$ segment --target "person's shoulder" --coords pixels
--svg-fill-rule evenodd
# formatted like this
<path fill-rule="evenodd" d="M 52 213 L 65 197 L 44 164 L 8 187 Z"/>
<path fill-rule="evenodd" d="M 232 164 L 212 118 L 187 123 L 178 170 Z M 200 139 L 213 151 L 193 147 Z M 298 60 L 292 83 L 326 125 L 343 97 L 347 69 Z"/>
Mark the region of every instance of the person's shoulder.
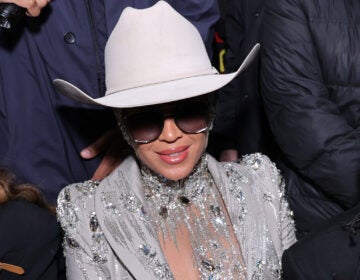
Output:
<path fill-rule="evenodd" d="M 284 189 L 284 182 L 280 172 L 273 161 L 271 161 L 269 157 L 261 153 L 254 153 L 245 155 L 240 158 L 235 162 L 221 163 L 226 172 L 228 176 L 234 176 L 241 177 L 241 181 L 247 182 L 247 185 L 256 185 L 261 190 L 276 196 L 282 196 Z"/>
<path fill-rule="evenodd" d="M 139 174 L 138 166 L 133 156 L 126 157 L 121 164 L 106 177 L 101 182 L 96 180 L 88 180 L 83 182 L 70 184 L 64 187 L 60 192 L 57 199 L 57 214 L 61 222 L 67 215 L 71 215 L 70 211 L 76 211 L 77 215 L 81 215 L 86 209 L 86 213 L 95 208 L 95 199 L 97 192 L 101 192 L 108 189 L 114 185 L 118 186 L 119 181 L 134 180 Z"/>
<path fill-rule="evenodd" d="M 58 219 L 60 221 L 61 225 L 66 232 L 69 229 L 77 227 L 81 220 L 83 216 L 90 212 L 94 211 L 95 203 L 95 195 L 99 182 L 93 180 L 89 180 L 84 182 L 71 184 L 63 188 L 59 194 L 57 201 L 57 206 L 56 210 Z"/>
<path fill-rule="evenodd" d="M 48 221 L 54 219 L 55 215 L 47 209 L 27 200 L 19 198 L 20 199 L 10 200 L 5 203 L 0 205 L 0 215 L 1 219 L 6 218 L 4 217 L 10 218 L 14 221 L 22 220 L 26 220 L 28 224 L 32 220 L 41 222 L 45 220 Z"/>
<path fill-rule="evenodd" d="M 237 163 L 241 165 L 242 166 L 246 166 L 251 168 L 255 171 L 259 171 L 259 170 L 271 168 L 276 165 L 271 161 L 269 157 L 264 154 L 260 153 L 253 153 L 251 154 L 247 154 L 238 159 Z"/>
<path fill-rule="evenodd" d="M 274 162 L 271 161 L 269 157 L 261 153 L 254 153 L 252 154 L 248 154 L 243 156 L 236 161 L 234 162 L 224 162 L 220 163 L 224 168 L 229 169 L 229 168 L 235 171 L 246 171 L 253 174 L 262 174 L 267 173 L 277 175 L 279 173 Z"/>
<path fill-rule="evenodd" d="M 18 213 L 31 212 L 42 212 L 42 210 L 39 206 L 24 199 L 13 199 L 15 200 L 10 200 L 2 204 L 0 204 L 0 207 L 1 213 L 10 212 L 15 213 L 20 212 Z"/>
<path fill-rule="evenodd" d="M 245 155 L 238 161 L 240 165 L 251 169 L 255 173 L 259 176 L 264 179 L 268 179 L 272 182 L 273 182 L 277 185 L 281 184 L 282 178 L 282 177 L 279 170 L 274 162 L 267 156 L 263 154 L 259 153 L 255 153 L 253 154 Z"/>
<path fill-rule="evenodd" d="M 49 239 L 60 235 L 60 229 L 55 214 L 44 208 L 23 199 L 15 199 L 17 200 L 12 200 L 0 205 L 0 227 L 8 229 L 0 234 L 4 238 L 5 235 L 12 234 L 13 238 L 15 237 L 20 240 L 22 235 L 31 236 L 43 236 Z"/>
<path fill-rule="evenodd" d="M 99 184 L 99 181 L 92 180 L 88 180 L 83 182 L 78 183 L 74 183 L 66 186 L 61 190 L 58 196 L 57 203 L 58 201 L 58 207 L 74 203 L 76 203 L 80 200 L 84 202 L 86 200 L 92 199 L 94 195 Z"/>

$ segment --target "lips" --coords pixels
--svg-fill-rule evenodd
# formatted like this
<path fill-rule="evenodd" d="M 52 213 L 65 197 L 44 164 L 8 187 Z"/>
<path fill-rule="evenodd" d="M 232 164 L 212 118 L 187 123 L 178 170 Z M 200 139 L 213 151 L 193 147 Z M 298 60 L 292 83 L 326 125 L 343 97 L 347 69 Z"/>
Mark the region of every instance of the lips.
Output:
<path fill-rule="evenodd" d="M 163 150 L 159 152 L 158 153 L 159 156 L 161 160 L 168 164 L 173 165 L 178 164 L 182 162 L 187 158 L 189 151 L 189 146 L 179 146 L 181 147 L 176 147 L 169 149 Z"/>

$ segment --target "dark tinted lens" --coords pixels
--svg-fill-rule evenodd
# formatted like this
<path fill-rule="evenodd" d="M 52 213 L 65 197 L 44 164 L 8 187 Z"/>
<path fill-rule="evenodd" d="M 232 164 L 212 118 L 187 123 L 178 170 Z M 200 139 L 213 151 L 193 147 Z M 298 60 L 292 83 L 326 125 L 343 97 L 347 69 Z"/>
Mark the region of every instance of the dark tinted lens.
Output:
<path fill-rule="evenodd" d="M 191 102 L 187 102 L 180 105 L 179 106 L 176 113 L 176 117 L 175 121 L 179 128 L 185 132 L 190 133 L 196 133 L 201 131 L 205 129 L 209 126 L 210 119 L 210 115 L 209 106 L 207 103 L 199 101 L 193 101 Z"/>
<path fill-rule="evenodd" d="M 161 133 L 163 126 L 163 118 L 161 113 L 155 112 L 140 112 L 142 113 L 137 113 L 130 115 L 125 118 L 125 125 L 132 139 L 138 142 L 149 142 L 156 139 Z"/>

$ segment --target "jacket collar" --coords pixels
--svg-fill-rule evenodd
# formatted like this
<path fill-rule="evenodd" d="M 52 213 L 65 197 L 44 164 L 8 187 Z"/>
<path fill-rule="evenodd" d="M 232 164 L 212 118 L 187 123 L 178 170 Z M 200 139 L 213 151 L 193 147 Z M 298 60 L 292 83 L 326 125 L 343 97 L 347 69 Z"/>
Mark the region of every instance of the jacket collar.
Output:
<path fill-rule="evenodd" d="M 139 169 L 134 157 L 129 157 L 109 176 L 99 184 L 95 199 L 95 208 L 102 229 L 110 245 L 119 259 L 135 279 L 159 279 L 161 274 L 171 274 L 157 238 L 157 235 L 145 218 L 145 198 Z M 238 239 L 247 265 L 251 267 L 255 260 L 248 259 L 247 252 L 251 251 L 250 245 L 259 242 L 259 236 L 263 236 L 262 229 L 258 228 L 257 224 L 265 224 L 264 217 L 269 215 L 263 213 L 255 217 L 248 215 L 252 213 L 258 213 L 265 209 L 258 209 L 261 204 L 245 203 L 244 197 L 255 197 L 252 188 L 240 188 L 230 181 L 238 182 L 242 180 L 240 173 L 230 174 L 224 170 L 223 165 L 209 156 L 208 164 L 209 170 L 224 199 L 225 205 L 229 212 L 230 220 L 238 232 Z M 251 185 L 252 177 L 244 170 L 247 182 Z M 264 220 L 253 224 L 253 218 Z"/>
<path fill-rule="evenodd" d="M 144 196 L 139 169 L 133 157 L 127 157 L 122 163 L 114 172 L 99 184 L 95 199 L 95 210 L 98 215 L 99 222 L 110 245 L 119 259 L 131 275 L 136 279 L 159 279 L 159 273 L 167 274 L 167 264 L 161 250 L 156 234 L 145 219 L 144 213 Z"/>

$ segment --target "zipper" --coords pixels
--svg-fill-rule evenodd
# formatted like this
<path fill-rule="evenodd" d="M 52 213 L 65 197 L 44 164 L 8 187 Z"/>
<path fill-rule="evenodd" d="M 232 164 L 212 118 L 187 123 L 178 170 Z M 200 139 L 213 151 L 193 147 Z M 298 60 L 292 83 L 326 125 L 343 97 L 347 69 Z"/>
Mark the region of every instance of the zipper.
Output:
<path fill-rule="evenodd" d="M 342 224 L 342 229 L 348 232 L 349 234 L 350 242 L 350 246 L 355 246 L 356 244 L 354 237 L 358 232 L 358 231 L 360 228 L 360 213 L 358 213 L 351 221 L 343 225 Z"/>

